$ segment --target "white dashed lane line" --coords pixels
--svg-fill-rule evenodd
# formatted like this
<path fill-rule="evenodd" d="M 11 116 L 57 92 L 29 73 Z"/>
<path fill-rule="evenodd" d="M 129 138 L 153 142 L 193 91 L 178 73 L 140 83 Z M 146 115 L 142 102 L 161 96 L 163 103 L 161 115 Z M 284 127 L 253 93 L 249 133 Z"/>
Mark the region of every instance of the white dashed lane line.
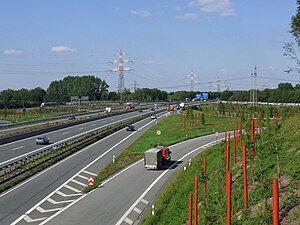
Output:
<path fill-rule="evenodd" d="M 24 148 L 24 146 L 21 146 L 17 147 L 11 150 L 14 151 Z"/>

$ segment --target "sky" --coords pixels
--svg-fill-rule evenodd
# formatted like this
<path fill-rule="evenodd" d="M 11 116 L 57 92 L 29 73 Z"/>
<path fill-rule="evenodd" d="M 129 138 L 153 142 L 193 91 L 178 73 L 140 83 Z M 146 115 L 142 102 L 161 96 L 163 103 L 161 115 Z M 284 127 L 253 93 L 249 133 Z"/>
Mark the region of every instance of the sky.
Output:
<path fill-rule="evenodd" d="M 134 71 L 124 73 L 125 87 L 133 90 L 135 82 L 137 88 L 157 88 L 169 92 L 181 90 L 217 91 L 216 81 L 220 80 L 221 90 L 247 90 L 251 89 L 251 72 L 257 67 L 257 88 L 262 89 L 267 83 L 269 87 L 277 88 L 278 83 L 289 82 L 294 85 L 300 82 L 300 75 L 295 72 L 286 73 L 287 68 L 295 66 L 294 62 L 284 55 L 284 43 L 293 42 L 293 36 L 289 33 L 291 18 L 296 12 L 296 0 L 159 0 L 55 0 L 0 0 L 0 90 L 42 87 L 46 90 L 51 82 L 69 76 L 95 75 L 105 81 L 110 86 L 108 91 L 117 91 L 119 73 L 109 71 L 118 66 L 109 62 L 118 59 L 117 53 L 121 50 L 127 54 L 123 57 L 133 62 L 123 64 Z M 193 70 L 194 75 L 190 75 Z"/>

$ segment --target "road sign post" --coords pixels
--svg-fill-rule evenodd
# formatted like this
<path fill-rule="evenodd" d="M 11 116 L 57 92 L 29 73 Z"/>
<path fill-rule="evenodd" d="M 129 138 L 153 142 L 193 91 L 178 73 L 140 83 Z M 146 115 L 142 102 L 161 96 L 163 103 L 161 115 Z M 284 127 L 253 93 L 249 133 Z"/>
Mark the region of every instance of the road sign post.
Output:
<path fill-rule="evenodd" d="M 218 136 L 218 132 L 215 132 L 215 136 L 216 142 L 217 143 Z"/>
<path fill-rule="evenodd" d="M 90 186 L 94 185 L 94 178 L 92 177 L 88 177 L 88 185 Z"/>

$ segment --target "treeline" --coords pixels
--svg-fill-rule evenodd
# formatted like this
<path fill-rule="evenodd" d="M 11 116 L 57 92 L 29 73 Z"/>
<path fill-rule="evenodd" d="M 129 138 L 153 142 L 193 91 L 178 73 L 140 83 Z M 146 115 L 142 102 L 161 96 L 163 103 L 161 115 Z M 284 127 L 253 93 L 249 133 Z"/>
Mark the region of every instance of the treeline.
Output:
<path fill-rule="evenodd" d="M 264 102 L 285 103 L 300 103 L 300 84 L 297 84 L 293 87 L 294 86 L 290 83 L 280 83 L 277 89 L 270 89 L 258 90 L 257 93 L 257 100 L 260 102 Z M 220 100 L 229 101 L 250 101 L 250 91 L 225 91 L 220 94 Z"/>
<path fill-rule="evenodd" d="M 98 77 L 92 76 L 69 76 L 61 80 L 52 82 L 46 90 L 39 87 L 30 90 L 26 89 L 14 90 L 9 89 L 0 91 L 0 109 L 7 108 L 16 108 L 40 106 L 41 102 L 53 102 L 64 103 L 69 102 L 71 96 L 88 96 L 90 101 L 102 101 L 104 100 L 119 101 L 121 97 L 117 92 L 108 92 L 109 85 Z M 122 101 L 158 102 L 156 101 L 183 101 L 187 99 L 194 99 L 196 95 L 202 93 L 198 91 L 193 92 L 189 91 L 180 91 L 167 93 L 166 91 L 163 91 L 156 88 L 152 89 L 146 88 L 139 88 L 134 92 L 130 92 L 130 90 L 126 88 L 122 96 Z M 300 103 L 300 83 L 294 86 L 289 83 L 280 83 L 277 89 L 273 89 L 257 90 L 258 102 L 274 102 L 278 103 L 282 102 L 293 103 Z M 217 99 L 227 101 L 250 101 L 250 91 L 244 91 L 240 90 L 234 91 L 229 91 L 227 90 L 220 93 L 218 92 L 208 92 L 209 100 L 213 100 Z"/>

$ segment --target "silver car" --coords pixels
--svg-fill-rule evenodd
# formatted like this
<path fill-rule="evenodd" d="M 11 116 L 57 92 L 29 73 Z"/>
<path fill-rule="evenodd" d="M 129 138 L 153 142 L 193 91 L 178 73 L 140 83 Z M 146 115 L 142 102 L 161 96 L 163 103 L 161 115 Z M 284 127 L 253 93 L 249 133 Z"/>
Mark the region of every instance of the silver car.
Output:
<path fill-rule="evenodd" d="M 49 138 L 48 138 L 44 136 L 45 137 L 37 137 L 36 140 L 36 145 L 41 144 L 49 144 L 50 142 Z"/>

